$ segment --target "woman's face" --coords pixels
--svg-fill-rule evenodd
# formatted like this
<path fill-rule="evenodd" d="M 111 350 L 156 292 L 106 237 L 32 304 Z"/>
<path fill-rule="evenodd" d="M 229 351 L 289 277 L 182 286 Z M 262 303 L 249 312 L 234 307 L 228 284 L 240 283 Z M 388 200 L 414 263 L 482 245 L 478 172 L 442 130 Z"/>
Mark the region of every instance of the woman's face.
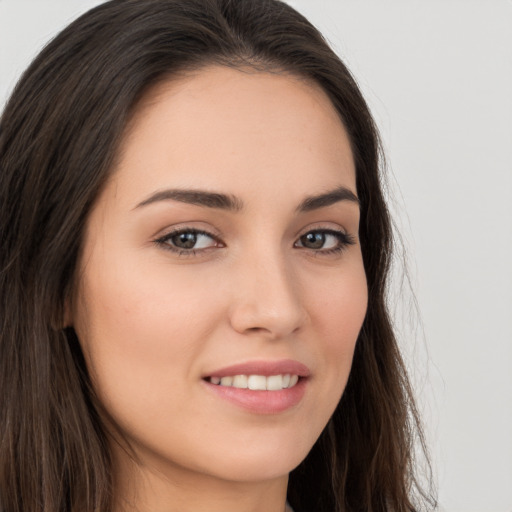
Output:
<path fill-rule="evenodd" d="M 367 289 L 358 236 L 359 210 L 356 194 L 354 162 L 347 135 L 330 101 L 318 87 L 292 76 L 210 66 L 190 76 L 158 86 L 141 103 L 126 133 L 117 167 L 90 215 L 82 254 L 80 280 L 72 310 L 72 322 L 77 332 L 95 390 L 110 419 L 134 451 L 143 468 L 172 476 L 199 473 L 220 479 L 241 482 L 281 478 L 301 462 L 316 441 L 340 399 L 350 371 L 355 344 L 366 311 Z"/>

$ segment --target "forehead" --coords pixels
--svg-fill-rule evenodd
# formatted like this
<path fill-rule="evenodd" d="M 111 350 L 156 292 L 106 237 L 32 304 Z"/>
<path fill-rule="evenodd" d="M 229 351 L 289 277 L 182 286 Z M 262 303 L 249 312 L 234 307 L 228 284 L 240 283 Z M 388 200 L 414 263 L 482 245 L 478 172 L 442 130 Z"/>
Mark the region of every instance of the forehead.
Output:
<path fill-rule="evenodd" d="M 171 180 L 174 186 L 195 186 L 199 180 L 203 188 L 236 187 L 237 180 L 248 180 L 257 187 L 264 181 L 273 180 L 276 192 L 280 184 L 287 184 L 290 190 L 307 180 L 309 185 L 316 189 L 332 188 L 340 184 L 352 186 L 355 193 L 355 172 L 350 142 L 336 110 L 323 90 L 316 84 L 294 75 L 212 66 L 158 84 L 148 91 L 138 105 L 126 130 L 114 176 L 115 180 L 128 178 L 134 189 L 162 188 Z"/>
<path fill-rule="evenodd" d="M 211 99 L 216 99 L 216 103 L 208 105 L 213 109 L 222 109 L 226 114 L 243 106 L 242 114 L 248 114 L 250 110 L 244 102 L 249 98 L 254 106 L 260 101 L 270 106 L 277 104 L 285 106 L 296 106 L 297 102 L 322 111 L 336 123 L 340 121 L 338 114 L 323 89 L 312 79 L 285 71 L 276 69 L 262 70 L 250 67 L 233 67 L 222 65 L 206 65 L 196 69 L 186 70 L 166 79 L 162 79 L 148 89 L 137 103 L 129 126 L 132 128 L 159 103 L 168 101 L 171 96 L 175 98 L 175 109 L 181 103 L 183 108 L 189 108 L 194 104 L 204 107 L 209 104 Z M 283 104 L 283 93 L 288 101 Z M 262 115 L 270 113 L 267 111 L 261 111 Z"/>

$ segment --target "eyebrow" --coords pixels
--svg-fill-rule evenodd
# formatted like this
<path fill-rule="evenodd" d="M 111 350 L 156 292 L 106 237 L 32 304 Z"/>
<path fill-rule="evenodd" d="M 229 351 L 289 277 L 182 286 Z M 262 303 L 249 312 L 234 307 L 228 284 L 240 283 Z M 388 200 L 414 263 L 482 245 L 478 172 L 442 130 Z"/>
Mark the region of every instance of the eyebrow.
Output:
<path fill-rule="evenodd" d="M 234 195 L 213 192 L 197 189 L 166 189 L 153 194 L 138 204 L 135 209 L 149 205 L 158 202 L 171 200 L 199 206 L 236 212 L 243 210 L 244 206 L 243 201 Z M 306 197 L 295 210 L 300 213 L 327 207 L 341 201 L 348 201 L 353 202 L 359 205 L 359 200 L 353 191 L 343 186 L 340 186 L 333 190 L 316 195 Z"/>
<path fill-rule="evenodd" d="M 359 200 L 355 193 L 343 186 L 340 186 L 333 190 L 322 194 L 310 196 L 304 199 L 299 205 L 296 210 L 298 212 L 306 212 L 330 206 L 341 201 L 348 201 L 353 202 L 360 206 Z"/>
<path fill-rule="evenodd" d="M 171 200 L 211 208 L 233 211 L 241 211 L 243 208 L 243 202 L 235 196 L 195 189 L 166 189 L 168 190 L 158 191 L 137 205 L 136 208 L 142 207 L 157 202 Z"/>

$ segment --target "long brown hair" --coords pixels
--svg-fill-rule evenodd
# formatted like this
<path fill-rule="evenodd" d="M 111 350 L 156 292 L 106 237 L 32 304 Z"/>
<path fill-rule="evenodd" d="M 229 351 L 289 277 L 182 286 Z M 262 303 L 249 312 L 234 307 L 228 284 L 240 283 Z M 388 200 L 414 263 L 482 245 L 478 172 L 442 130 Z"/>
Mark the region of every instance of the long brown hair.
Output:
<path fill-rule="evenodd" d="M 0 512 L 85 512 L 110 510 L 114 493 L 108 435 L 102 421 L 74 330 L 62 329 L 65 303 L 73 289 L 86 219 L 114 164 L 123 131 L 140 98 L 148 88 L 181 72 L 211 64 L 290 72 L 318 83 L 329 96 L 349 135 L 356 164 L 357 191 L 361 204 L 360 236 L 369 293 L 368 311 L 357 343 L 349 381 L 339 405 L 310 454 L 290 475 L 288 499 L 297 512 L 411 511 L 435 504 L 428 492 L 422 490 L 415 475 L 414 444 L 426 448 L 407 376 L 391 326 L 385 300 L 392 245 L 390 218 L 383 198 L 379 138 L 371 114 L 351 74 L 318 32 L 304 17 L 279 0 L 113 0 L 89 11 L 60 33 L 38 56 L 19 81 L 3 113 L 0 124 Z"/>

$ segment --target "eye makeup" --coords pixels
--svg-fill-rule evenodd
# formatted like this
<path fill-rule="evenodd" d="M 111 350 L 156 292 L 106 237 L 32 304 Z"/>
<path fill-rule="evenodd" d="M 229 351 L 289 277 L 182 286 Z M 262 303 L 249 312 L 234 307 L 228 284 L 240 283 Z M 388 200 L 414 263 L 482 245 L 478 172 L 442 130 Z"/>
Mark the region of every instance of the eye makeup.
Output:
<path fill-rule="evenodd" d="M 180 227 L 160 237 L 154 241 L 157 245 L 180 256 L 194 256 L 201 252 L 209 251 L 218 248 L 222 248 L 226 246 L 218 237 L 204 230 L 200 230 L 196 228 Z M 324 256 L 340 253 L 348 247 L 356 243 L 355 238 L 351 235 L 342 231 L 331 229 L 318 228 L 308 231 L 299 237 L 293 247 L 307 250 Z"/>

